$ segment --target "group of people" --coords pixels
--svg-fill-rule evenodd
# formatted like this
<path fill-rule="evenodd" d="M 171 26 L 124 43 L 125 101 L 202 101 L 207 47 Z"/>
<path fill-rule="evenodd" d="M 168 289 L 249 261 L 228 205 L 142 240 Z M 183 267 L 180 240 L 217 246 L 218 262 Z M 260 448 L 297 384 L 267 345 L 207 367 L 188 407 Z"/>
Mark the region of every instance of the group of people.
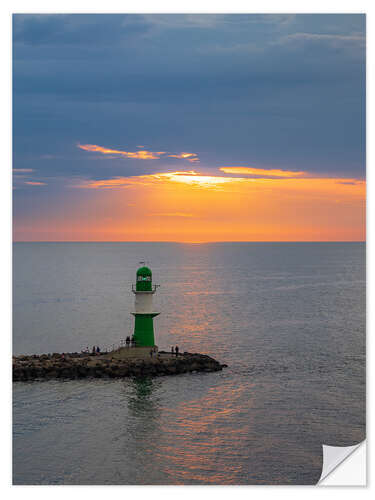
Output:
<path fill-rule="evenodd" d="M 134 337 L 127 336 L 125 342 L 127 347 L 135 347 L 136 343 L 134 339 Z"/>
<path fill-rule="evenodd" d="M 157 356 L 157 353 L 158 351 L 156 346 L 155 346 L 151 348 L 150 351 L 150 356 L 151 358 Z"/>
<path fill-rule="evenodd" d="M 92 349 L 92 354 L 100 354 L 101 350 L 99 346 L 93 346 Z M 87 345 L 86 349 L 81 351 L 82 353 L 89 354 L 89 348 Z"/>
<path fill-rule="evenodd" d="M 127 336 L 125 342 L 126 346 L 129 347 L 135 347 L 136 345 L 136 341 L 135 343 L 134 337 Z M 179 354 L 179 348 L 177 345 L 171 347 L 171 354 L 176 356 L 177 358 Z M 92 354 L 98 355 L 102 352 L 99 346 L 93 346 L 92 349 Z M 156 347 L 153 347 L 150 351 L 150 357 L 152 357 L 156 356 L 158 351 Z M 80 352 L 89 354 L 89 350 L 88 345 L 86 349 Z M 63 360 L 65 358 L 64 353 L 62 356 Z"/>
<path fill-rule="evenodd" d="M 179 354 L 179 347 L 177 346 L 172 346 L 171 349 L 171 354 L 174 355 L 175 353 L 176 358 Z"/>

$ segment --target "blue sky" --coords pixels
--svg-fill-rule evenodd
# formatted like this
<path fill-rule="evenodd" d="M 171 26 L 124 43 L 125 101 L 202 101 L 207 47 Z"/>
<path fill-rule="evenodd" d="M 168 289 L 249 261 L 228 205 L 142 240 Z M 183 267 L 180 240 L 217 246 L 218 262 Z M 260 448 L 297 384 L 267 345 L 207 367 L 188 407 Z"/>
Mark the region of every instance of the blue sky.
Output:
<path fill-rule="evenodd" d="M 43 212 L 52 204 L 63 204 L 76 195 L 69 186 L 78 180 L 93 180 L 199 168 L 200 172 L 217 174 L 219 167 L 230 166 L 307 171 L 314 175 L 364 179 L 365 172 L 365 16 L 356 14 L 269 15 L 118 15 L 28 15 L 13 16 L 13 132 L 15 181 L 14 200 L 14 220 L 27 214 Z M 119 155 L 103 155 L 80 149 L 78 145 L 90 144 L 118 151 L 134 152 L 141 150 L 164 152 L 160 159 L 153 161 Z M 199 163 L 173 157 L 183 152 L 196 153 Z"/>

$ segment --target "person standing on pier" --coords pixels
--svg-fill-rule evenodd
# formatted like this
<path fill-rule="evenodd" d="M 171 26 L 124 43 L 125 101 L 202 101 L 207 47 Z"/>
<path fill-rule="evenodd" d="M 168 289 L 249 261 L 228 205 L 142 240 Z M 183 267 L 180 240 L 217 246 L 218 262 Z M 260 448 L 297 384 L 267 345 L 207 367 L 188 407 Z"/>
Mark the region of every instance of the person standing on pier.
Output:
<path fill-rule="evenodd" d="M 175 348 L 176 357 L 178 357 L 179 352 L 179 348 L 177 345 Z"/>
<path fill-rule="evenodd" d="M 171 353 L 173 356 L 174 352 L 174 346 L 172 346 L 171 349 Z"/>

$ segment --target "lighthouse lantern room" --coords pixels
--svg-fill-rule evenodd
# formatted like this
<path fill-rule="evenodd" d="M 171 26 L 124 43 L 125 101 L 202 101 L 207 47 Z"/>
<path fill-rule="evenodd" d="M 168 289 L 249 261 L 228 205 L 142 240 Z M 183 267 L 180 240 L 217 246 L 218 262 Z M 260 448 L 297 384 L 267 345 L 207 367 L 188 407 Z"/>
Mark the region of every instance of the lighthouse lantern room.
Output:
<path fill-rule="evenodd" d="M 135 311 L 131 313 L 135 316 L 134 334 L 133 337 L 137 347 L 155 346 L 153 322 L 153 318 L 161 313 L 153 311 L 153 296 L 158 285 L 152 285 L 152 272 L 150 268 L 144 265 L 138 269 L 136 275 L 136 284 L 132 286 L 132 290 L 135 295 Z"/>

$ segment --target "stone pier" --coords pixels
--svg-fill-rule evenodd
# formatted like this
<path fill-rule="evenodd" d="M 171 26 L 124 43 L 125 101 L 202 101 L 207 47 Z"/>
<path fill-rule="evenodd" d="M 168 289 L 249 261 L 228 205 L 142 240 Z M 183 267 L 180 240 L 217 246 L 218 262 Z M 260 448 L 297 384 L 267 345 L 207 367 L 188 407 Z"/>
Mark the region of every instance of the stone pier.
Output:
<path fill-rule="evenodd" d="M 176 356 L 164 351 L 157 352 L 151 357 L 149 347 L 123 347 L 114 352 L 97 354 L 79 353 L 49 354 L 22 356 L 13 356 L 13 381 L 25 381 L 51 379 L 113 378 L 174 375 L 185 373 L 204 372 L 215 372 L 221 370 L 228 365 L 222 364 L 208 355 L 184 352 Z"/>

